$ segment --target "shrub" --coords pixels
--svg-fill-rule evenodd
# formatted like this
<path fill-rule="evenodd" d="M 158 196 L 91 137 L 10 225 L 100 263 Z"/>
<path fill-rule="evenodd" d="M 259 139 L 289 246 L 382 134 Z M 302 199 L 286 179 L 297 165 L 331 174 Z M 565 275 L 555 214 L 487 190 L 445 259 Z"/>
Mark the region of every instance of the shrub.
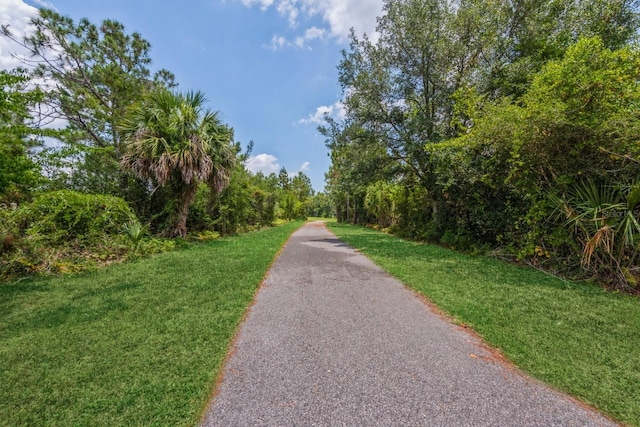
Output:
<path fill-rule="evenodd" d="M 0 279 L 7 279 L 29 275 L 47 273 L 69 273 L 118 260 L 126 257 L 130 248 L 122 231 L 125 224 L 131 224 L 137 220 L 131 209 L 123 199 L 111 196 L 84 194 L 65 190 L 40 194 L 30 203 L 21 206 L 15 210 L 0 210 L 0 243 L 2 247 L 0 254 Z"/>
<path fill-rule="evenodd" d="M 87 242 L 96 239 L 100 239 L 107 235 L 114 235 L 120 233 L 124 224 L 136 220 L 134 213 L 124 200 L 115 196 L 86 194 L 65 190 L 61 190 L 42 194 L 36 197 L 33 202 L 22 206 L 13 213 L 13 222 L 18 229 L 18 233 L 46 241 L 53 245 L 61 244 L 75 239 Z"/>
<path fill-rule="evenodd" d="M 565 198 L 551 197 L 556 201 L 558 217 L 566 219 L 564 225 L 573 235 L 582 248 L 581 264 L 585 271 L 600 277 L 603 281 L 608 282 L 614 287 L 626 290 L 637 288 L 640 276 L 638 240 L 640 236 L 640 224 L 638 220 L 638 206 L 640 206 L 640 184 L 637 180 L 626 186 L 598 183 L 592 180 L 586 180 L 571 187 Z"/>

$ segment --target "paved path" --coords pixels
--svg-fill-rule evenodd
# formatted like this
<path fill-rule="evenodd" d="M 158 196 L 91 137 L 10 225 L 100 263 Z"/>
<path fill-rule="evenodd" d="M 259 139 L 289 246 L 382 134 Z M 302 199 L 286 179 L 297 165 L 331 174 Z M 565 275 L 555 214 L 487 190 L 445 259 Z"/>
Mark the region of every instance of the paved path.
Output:
<path fill-rule="evenodd" d="M 377 426 L 607 426 L 615 424 L 570 399 L 531 380 L 502 363 L 474 337 L 433 313 L 423 301 L 363 256 L 340 241 L 320 223 L 309 223 L 294 234 L 273 266 L 240 330 L 233 353 L 227 362 L 218 392 L 206 414 L 203 426 Z"/>

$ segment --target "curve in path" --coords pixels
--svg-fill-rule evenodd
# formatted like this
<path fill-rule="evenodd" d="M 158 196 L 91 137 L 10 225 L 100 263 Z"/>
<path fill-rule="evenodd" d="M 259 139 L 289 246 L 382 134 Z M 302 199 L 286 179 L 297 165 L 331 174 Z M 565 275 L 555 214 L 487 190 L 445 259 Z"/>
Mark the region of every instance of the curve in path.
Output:
<path fill-rule="evenodd" d="M 383 426 L 612 426 L 616 424 L 572 399 L 529 378 L 495 358 L 478 339 L 434 313 L 421 299 L 358 252 L 339 240 L 320 223 L 309 223 L 293 234 L 269 272 L 238 334 L 233 351 L 224 368 L 223 378 L 205 416 L 202 426 L 378 425 Z"/>

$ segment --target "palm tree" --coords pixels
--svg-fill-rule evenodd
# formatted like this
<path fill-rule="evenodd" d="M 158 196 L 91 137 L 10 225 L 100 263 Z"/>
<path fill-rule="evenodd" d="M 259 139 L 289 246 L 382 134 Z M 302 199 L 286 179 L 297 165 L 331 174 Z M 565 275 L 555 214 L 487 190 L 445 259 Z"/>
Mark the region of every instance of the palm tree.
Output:
<path fill-rule="evenodd" d="M 640 236 L 640 224 L 638 210 L 640 203 L 640 180 L 636 179 L 629 185 L 607 185 L 590 180 L 579 182 L 570 188 L 565 199 L 551 195 L 551 200 L 555 202 L 557 216 L 566 218 L 565 225 L 572 232 L 583 248 L 581 265 L 589 271 L 615 279 L 615 284 L 633 288 L 638 286 L 640 251 L 638 240 Z"/>
<path fill-rule="evenodd" d="M 154 92 L 144 101 L 131 109 L 120 127 L 126 146 L 126 150 L 121 162 L 123 168 L 131 171 L 142 179 L 150 180 L 155 184 L 162 187 L 168 186 L 175 193 L 177 204 L 168 226 L 162 234 L 167 237 L 185 237 L 187 230 L 186 223 L 189 209 L 193 202 L 200 182 L 207 182 L 214 193 L 219 193 L 227 186 L 231 172 L 235 165 L 237 149 L 233 142 L 233 130 L 221 122 L 216 114 L 204 108 L 206 98 L 202 92 L 176 93 L 163 89 Z"/>

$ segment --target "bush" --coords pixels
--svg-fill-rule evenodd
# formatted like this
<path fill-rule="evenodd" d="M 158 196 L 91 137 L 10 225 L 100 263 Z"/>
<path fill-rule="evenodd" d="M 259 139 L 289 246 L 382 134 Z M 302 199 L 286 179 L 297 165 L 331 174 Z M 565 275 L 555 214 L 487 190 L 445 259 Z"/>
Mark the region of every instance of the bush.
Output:
<path fill-rule="evenodd" d="M 125 224 L 131 223 L 137 220 L 131 209 L 123 199 L 111 196 L 84 194 L 65 190 L 40 194 L 30 203 L 21 206 L 15 210 L 0 210 L 0 279 L 8 279 L 28 275 L 48 273 L 70 273 L 125 258 L 129 252 L 130 245 L 122 231 Z"/>
<path fill-rule="evenodd" d="M 12 213 L 13 223 L 17 228 L 18 233 L 46 241 L 53 245 L 61 244 L 76 239 L 86 242 L 102 238 L 106 235 L 115 235 L 120 233 L 124 224 L 136 220 L 134 213 L 124 200 L 115 196 L 86 194 L 65 190 L 40 194 L 31 203 L 23 205 Z"/>

